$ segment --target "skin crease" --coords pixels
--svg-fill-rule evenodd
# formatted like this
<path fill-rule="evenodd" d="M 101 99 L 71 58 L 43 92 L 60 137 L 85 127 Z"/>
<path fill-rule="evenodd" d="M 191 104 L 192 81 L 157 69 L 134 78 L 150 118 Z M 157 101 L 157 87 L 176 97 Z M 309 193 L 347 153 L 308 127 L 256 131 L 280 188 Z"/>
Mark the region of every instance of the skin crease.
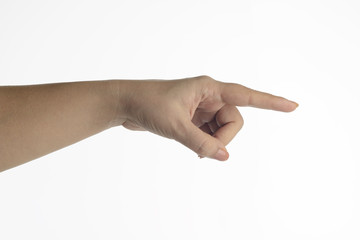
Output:
<path fill-rule="evenodd" d="M 47 84 L 23 86 L 0 86 L 0 172 L 45 155 L 67 146 L 112 127 L 121 126 L 131 130 L 149 131 L 158 135 L 178 141 L 195 152 L 201 157 L 208 157 L 223 161 L 228 159 L 229 155 L 225 146 L 230 142 L 243 126 L 243 119 L 236 106 L 249 106 L 286 112 L 294 111 L 299 104 L 283 98 L 250 89 L 238 84 L 217 81 L 208 76 L 199 76 L 190 78 L 171 80 L 111 80 Z"/>

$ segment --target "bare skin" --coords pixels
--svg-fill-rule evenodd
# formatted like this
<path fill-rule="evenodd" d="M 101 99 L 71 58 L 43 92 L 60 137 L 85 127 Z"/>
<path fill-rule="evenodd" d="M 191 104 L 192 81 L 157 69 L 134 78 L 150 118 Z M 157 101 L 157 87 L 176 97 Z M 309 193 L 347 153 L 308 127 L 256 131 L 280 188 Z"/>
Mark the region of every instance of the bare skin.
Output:
<path fill-rule="evenodd" d="M 236 106 L 248 106 L 287 112 L 295 110 L 298 104 L 284 98 L 250 89 L 238 84 L 217 81 L 207 76 L 201 76 L 176 80 L 112 80 L 47 84 L 23 86 L 0 86 L 0 172 L 45 155 L 79 141 L 107 129 L 121 125 L 131 130 L 145 130 L 178 141 L 195 152 L 201 157 L 208 157 L 223 161 L 228 159 L 229 155 L 225 147 L 240 130 L 243 124 L 243 120 Z"/>

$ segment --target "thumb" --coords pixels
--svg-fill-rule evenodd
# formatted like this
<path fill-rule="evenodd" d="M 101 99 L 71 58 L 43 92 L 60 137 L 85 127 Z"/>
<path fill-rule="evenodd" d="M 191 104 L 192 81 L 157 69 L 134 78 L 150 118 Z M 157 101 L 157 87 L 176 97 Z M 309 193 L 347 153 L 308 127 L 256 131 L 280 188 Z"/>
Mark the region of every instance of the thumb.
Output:
<path fill-rule="evenodd" d="M 178 139 L 175 139 L 195 152 L 201 157 L 207 157 L 219 160 L 224 161 L 228 159 L 229 155 L 223 143 L 218 139 L 204 132 L 199 128 L 194 125 L 190 120 L 189 122 L 185 124 L 185 129 L 179 133 Z"/>

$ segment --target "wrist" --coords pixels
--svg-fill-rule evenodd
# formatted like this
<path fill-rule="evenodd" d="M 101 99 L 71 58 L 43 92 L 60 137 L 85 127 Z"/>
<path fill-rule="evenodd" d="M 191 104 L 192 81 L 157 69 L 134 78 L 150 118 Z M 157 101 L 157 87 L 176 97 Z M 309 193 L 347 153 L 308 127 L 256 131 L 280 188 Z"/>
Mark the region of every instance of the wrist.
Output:
<path fill-rule="evenodd" d="M 130 90 L 130 81 L 126 80 L 108 80 L 108 94 L 111 96 L 112 100 L 113 115 L 109 123 L 111 127 L 119 126 L 121 125 L 126 121 L 127 117 L 128 102 Z"/>

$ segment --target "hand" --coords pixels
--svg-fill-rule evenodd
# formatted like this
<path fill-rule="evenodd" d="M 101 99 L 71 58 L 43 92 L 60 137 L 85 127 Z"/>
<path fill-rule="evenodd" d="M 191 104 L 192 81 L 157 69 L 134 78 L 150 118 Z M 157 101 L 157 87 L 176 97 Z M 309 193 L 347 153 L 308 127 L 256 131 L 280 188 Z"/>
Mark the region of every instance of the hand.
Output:
<path fill-rule="evenodd" d="M 290 112 L 296 109 L 298 104 L 284 98 L 250 89 L 238 84 L 219 82 L 207 76 L 201 76 L 197 77 L 177 80 L 158 80 L 128 81 L 125 88 L 127 92 L 122 99 L 126 102 L 123 115 L 125 118 L 122 125 L 126 128 L 133 130 L 146 130 L 165 137 L 176 140 L 189 148 L 195 152 L 201 157 L 207 157 L 219 160 L 227 160 L 229 155 L 225 147 L 239 131 L 243 125 L 243 119 L 236 106 L 249 106 L 286 112 Z"/>

